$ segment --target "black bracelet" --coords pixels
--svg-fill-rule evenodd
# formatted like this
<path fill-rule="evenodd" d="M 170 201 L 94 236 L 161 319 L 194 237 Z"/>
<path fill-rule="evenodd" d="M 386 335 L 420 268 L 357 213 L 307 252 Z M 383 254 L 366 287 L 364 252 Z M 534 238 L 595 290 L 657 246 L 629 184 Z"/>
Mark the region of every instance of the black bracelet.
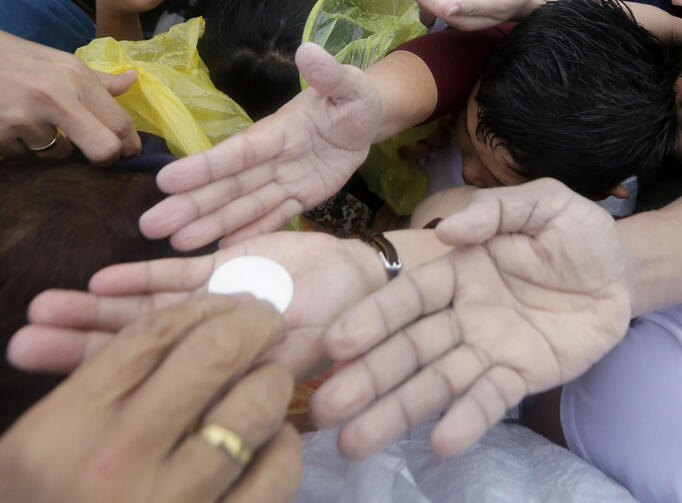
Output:
<path fill-rule="evenodd" d="M 370 230 L 365 230 L 360 235 L 360 239 L 374 248 L 377 252 L 379 257 L 382 262 L 390 280 L 398 275 L 402 268 L 402 263 L 395 247 L 381 232 Z"/>

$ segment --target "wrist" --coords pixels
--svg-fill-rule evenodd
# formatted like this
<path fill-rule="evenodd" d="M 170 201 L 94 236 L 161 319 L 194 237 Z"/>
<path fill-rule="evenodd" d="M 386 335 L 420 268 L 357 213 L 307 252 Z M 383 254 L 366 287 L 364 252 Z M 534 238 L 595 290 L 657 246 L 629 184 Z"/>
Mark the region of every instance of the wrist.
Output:
<path fill-rule="evenodd" d="M 342 241 L 353 258 L 359 270 L 363 271 L 363 277 L 367 278 L 371 291 L 375 291 L 387 284 L 389 279 L 383 264 L 377 254 L 376 250 L 370 245 L 360 239 L 346 239 Z"/>

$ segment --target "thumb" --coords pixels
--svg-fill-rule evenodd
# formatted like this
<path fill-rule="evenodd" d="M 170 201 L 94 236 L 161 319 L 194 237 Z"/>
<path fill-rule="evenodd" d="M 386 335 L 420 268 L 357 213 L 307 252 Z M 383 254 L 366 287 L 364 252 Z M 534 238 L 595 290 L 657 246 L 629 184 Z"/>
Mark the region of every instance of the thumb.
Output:
<path fill-rule="evenodd" d="M 113 96 L 118 96 L 126 92 L 137 80 L 137 72 L 134 68 L 125 72 L 118 74 L 111 74 L 100 72 L 96 72 L 99 79 L 102 84 L 109 92 Z"/>
<path fill-rule="evenodd" d="M 343 65 L 337 62 L 332 55 L 327 52 L 321 47 L 313 43 L 304 43 L 298 49 L 295 56 L 296 64 L 304 80 L 321 95 L 330 97 L 334 99 L 352 99 L 361 93 L 363 82 L 362 70 L 348 65 Z"/>
<path fill-rule="evenodd" d="M 499 234 L 521 233 L 531 236 L 535 236 L 544 230 L 565 210 L 569 203 L 583 199 L 561 183 L 552 179 L 542 179 L 518 186 L 478 190 L 474 192 L 468 205 L 460 212 L 440 222 L 436 229 L 437 236 L 444 244 L 455 245 L 480 244 Z"/>

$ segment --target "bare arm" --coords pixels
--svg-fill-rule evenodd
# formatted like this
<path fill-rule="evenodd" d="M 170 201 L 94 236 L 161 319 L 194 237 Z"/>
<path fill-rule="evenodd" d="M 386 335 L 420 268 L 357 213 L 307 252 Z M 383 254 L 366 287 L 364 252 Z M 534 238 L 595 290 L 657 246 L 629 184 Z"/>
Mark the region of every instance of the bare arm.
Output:
<path fill-rule="evenodd" d="M 390 54 L 365 70 L 365 73 L 375 87 L 380 97 L 382 105 L 382 118 L 374 143 L 382 141 L 401 131 L 425 121 L 434 112 L 438 99 L 438 94 L 434 77 L 425 62 L 412 52 L 398 50 Z"/>
<path fill-rule="evenodd" d="M 633 2 L 626 2 L 638 23 L 663 41 L 675 43 L 682 43 L 682 19 L 678 18 L 659 8 L 645 4 Z"/>
<path fill-rule="evenodd" d="M 682 302 L 682 236 L 680 232 L 682 225 L 682 197 L 661 210 L 646 212 L 618 221 L 617 228 L 620 237 L 627 251 L 632 272 L 633 286 L 632 315 L 634 316 Z"/>

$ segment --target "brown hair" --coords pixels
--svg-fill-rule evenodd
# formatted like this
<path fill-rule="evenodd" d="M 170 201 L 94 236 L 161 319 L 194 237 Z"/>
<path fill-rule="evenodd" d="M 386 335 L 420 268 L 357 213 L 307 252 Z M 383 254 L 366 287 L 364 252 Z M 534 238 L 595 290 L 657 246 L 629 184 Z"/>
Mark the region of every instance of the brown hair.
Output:
<path fill-rule="evenodd" d="M 121 171 L 91 166 L 78 160 L 48 161 L 32 159 L 19 161 L 0 161 L 0 336 L 3 355 L 10 336 L 26 322 L 26 310 L 33 297 L 47 288 L 86 289 L 90 277 L 101 268 L 116 263 L 182 255 L 171 248 L 168 240 L 150 241 L 142 236 L 138 228 L 139 216 L 165 196 L 157 189 L 153 174 Z M 0 432 L 28 406 L 50 390 L 57 381 L 54 377 L 32 376 L 13 370 L 5 362 L 0 368 Z"/>

